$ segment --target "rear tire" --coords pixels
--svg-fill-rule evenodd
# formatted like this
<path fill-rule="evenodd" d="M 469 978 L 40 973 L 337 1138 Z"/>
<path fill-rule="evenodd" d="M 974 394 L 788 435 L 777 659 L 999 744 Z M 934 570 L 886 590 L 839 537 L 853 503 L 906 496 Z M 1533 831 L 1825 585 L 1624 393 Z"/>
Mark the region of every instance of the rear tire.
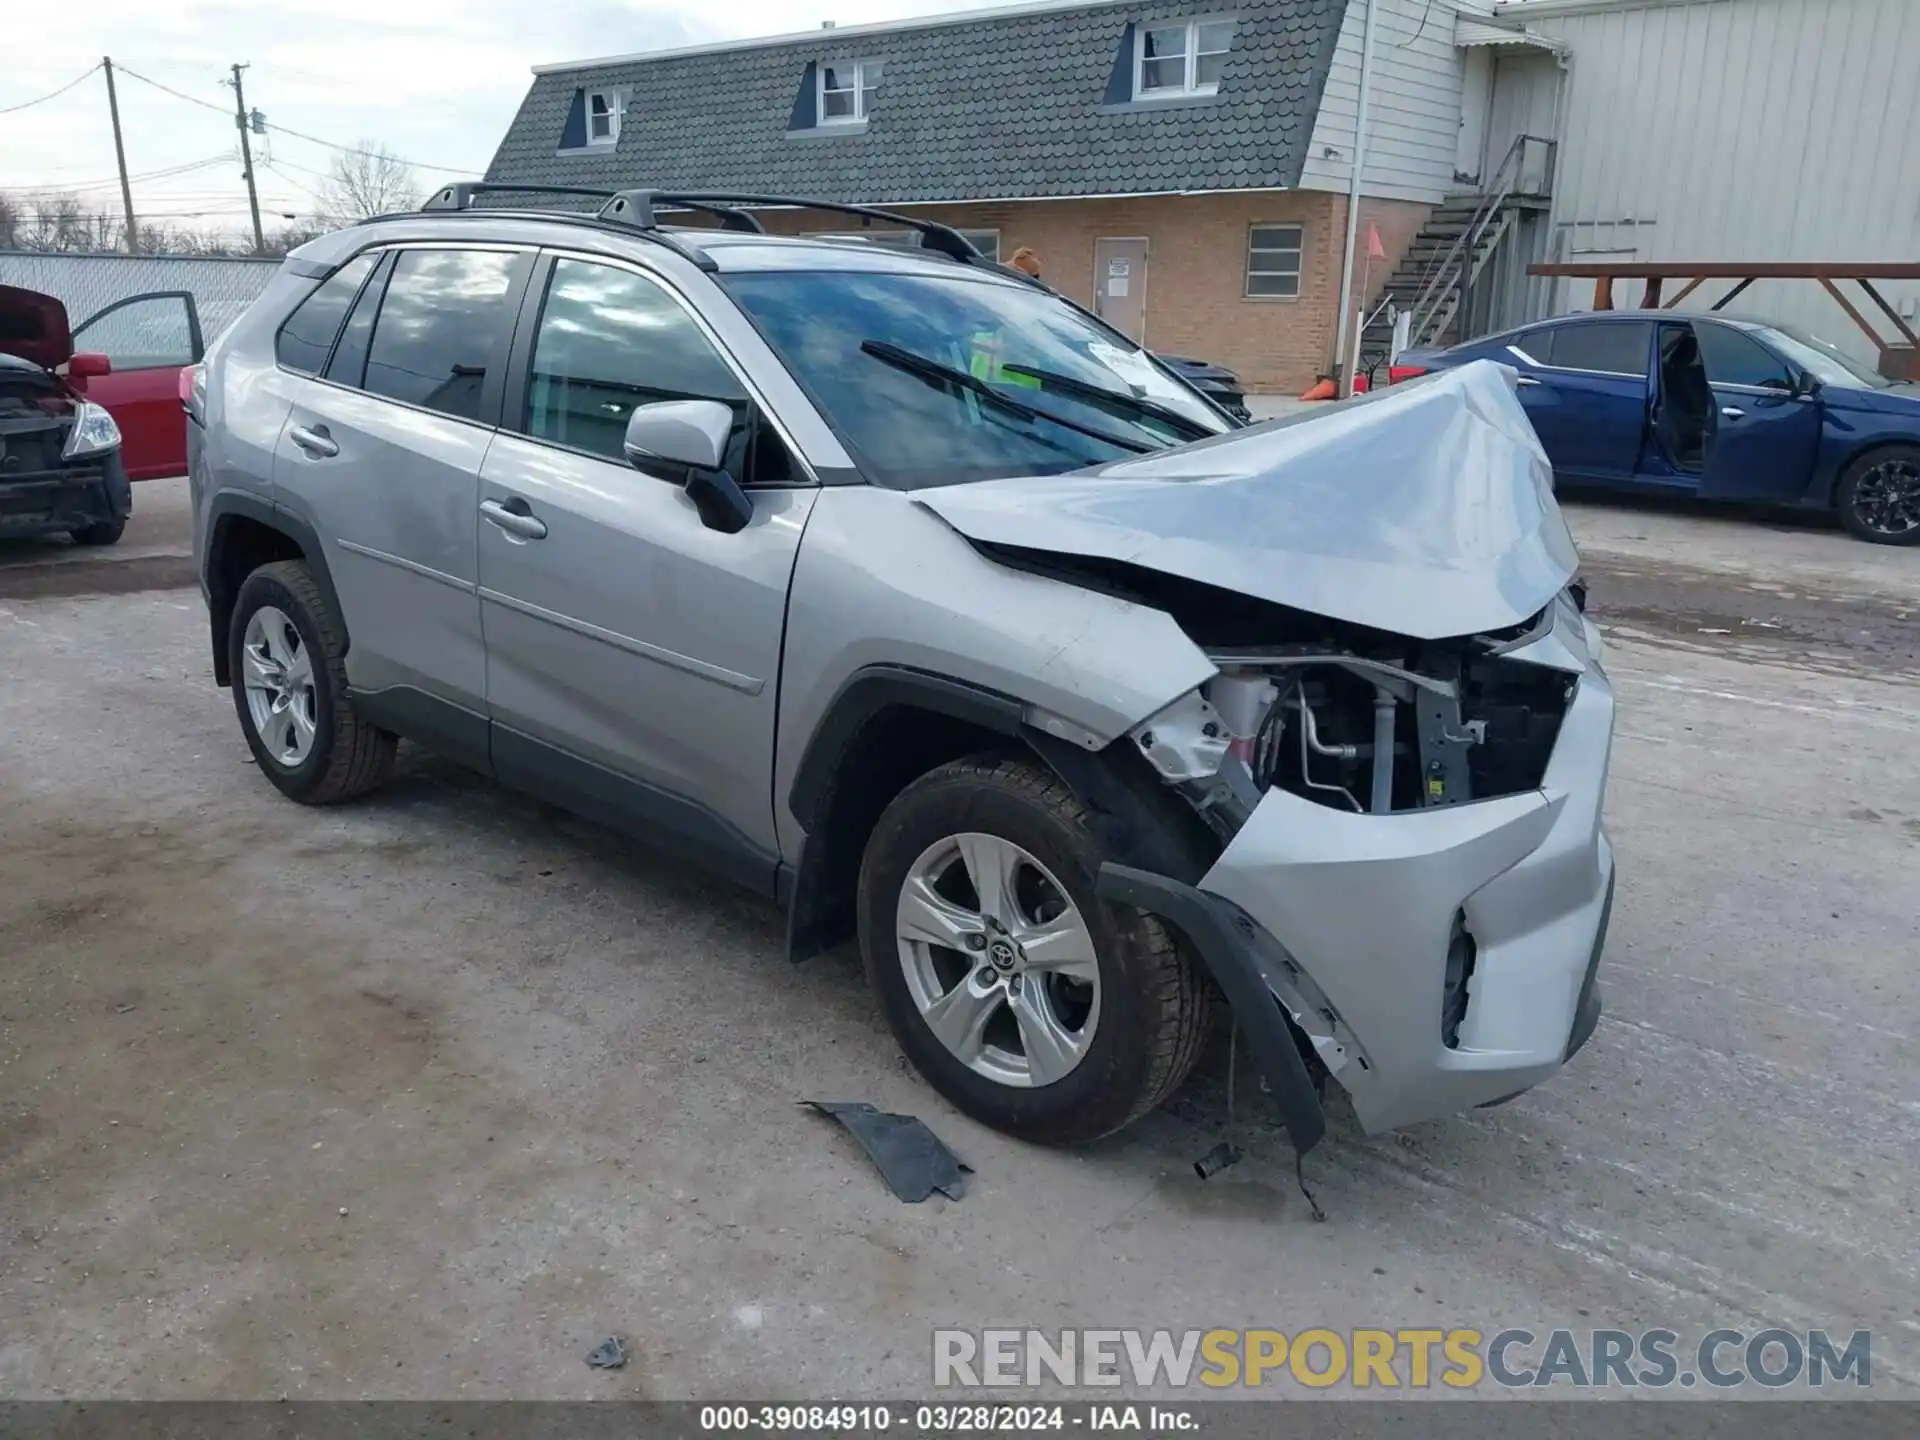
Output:
<path fill-rule="evenodd" d="M 901 1048 L 938 1091 L 967 1114 L 997 1130 L 1047 1145 L 1083 1145 L 1120 1129 L 1161 1104 L 1188 1076 L 1208 1035 L 1209 992 L 1200 969 L 1157 917 L 1101 901 L 1094 886 L 1103 855 L 1078 796 L 1048 770 L 1027 759 L 980 756 L 945 764 L 909 785 L 884 811 L 867 845 L 859 881 L 859 931 L 868 978 Z M 929 887 L 935 890 L 935 923 L 955 922 L 954 947 L 912 939 Z M 983 901 L 972 877 L 989 853 L 1006 857 L 1002 902 Z M 954 999 L 970 999 L 978 1022 L 962 1019 L 959 1049 L 935 1032 L 935 1021 L 953 1036 Z"/>
<path fill-rule="evenodd" d="M 1858 458 L 1842 473 L 1835 490 L 1835 509 L 1842 524 L 1855 538 L 1874 544 L 1905 546 L 1920 544 L 1920 446 L 1901 445 L 1881 448 Z"/>
<path fill-rule="evenodd" d="M 79 546 L 98 547 L 110 546 L 117 543 L 122 537 L 127 523 L 125 516 L 116 519 L 98 522 L 69 532 L 72 542 Z"/>
<path fill-rule="evenodd" d="M 360 719 L 348 700 L 344 658 L 346 643 L 344 627 L 302 561 L 282 561 L 262 566 L 247 576 L 236 597 L 228 637 L 231 687 L 242 731 L 262 771 L 283 794 L 304 804 L 325 805 L 352 799 L 380 785 L 391 772 L 398 738 Z"/>

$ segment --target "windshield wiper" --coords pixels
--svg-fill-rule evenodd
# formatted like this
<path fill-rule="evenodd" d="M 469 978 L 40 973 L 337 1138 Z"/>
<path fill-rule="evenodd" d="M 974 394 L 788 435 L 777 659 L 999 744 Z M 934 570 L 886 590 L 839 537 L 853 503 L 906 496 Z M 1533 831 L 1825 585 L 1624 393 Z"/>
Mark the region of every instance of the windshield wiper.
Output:
<path fill-rule="evenodd" d="M 1109 389 L 1068 375 L 1003 361 L 999 367 L 1005 372 L 1035 380 L 1045 387 L 1073 396 L 1125 419 L 1151 418 L 1169 426 L 1190 440 L 1209 438 L 1221 433 L 1166 405 L 1133 393 Z"/>
<path fill-rule="evenodd" d="M 1051 411 L 1012 397 L 971 373 L 942 363 L 882 340 L 868 339 L 861 342 L 861 350 L 879 360 L 932 383 L 953 385 L 1027 421 L 1042 419 L 1131 453 L 1145 454 L 1161 447 L 1113 434 L 1098 427 L 1086 425 Z"/>

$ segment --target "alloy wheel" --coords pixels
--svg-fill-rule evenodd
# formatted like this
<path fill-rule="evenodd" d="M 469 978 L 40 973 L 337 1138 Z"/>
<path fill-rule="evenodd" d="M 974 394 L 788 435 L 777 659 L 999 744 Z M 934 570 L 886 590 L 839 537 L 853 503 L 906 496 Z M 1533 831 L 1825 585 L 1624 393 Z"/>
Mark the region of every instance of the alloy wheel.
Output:
<path fill-rule="evenodd" d="M 929 845 L 909 868 L 896 905 L 898 951 L 910 994 L 924 1021 L 949 1052 L 975 1073 L 1005 1086 L 1032 1088 L 1058 1083 L 1085 1058 L 1097 1029 L 1100 1007 L 1099 971 L 1092 932 L 1060 882 L 1032 854 L 1002 837 L 969 831 Z"/>
<path fill-rule="evenodd" d="M 1863 526 L 1875 534 L 1892 538 L 1901 538 L 1920 530 L 1920 464 L 1910 460 L 1889 458 L 1876 465 L 1860 477 L 1854 488 L 1853 509 Z"/>
<path fill-rule="evenodd" d="M 274 606 L 262 606 L 249 618 L 242 641 L 245 698 L 255 734 L 273 762 L 287 769 L 297 768 L 312 752 L 317 726 L 317 705 L 311 656 L 291 618 Z"/>

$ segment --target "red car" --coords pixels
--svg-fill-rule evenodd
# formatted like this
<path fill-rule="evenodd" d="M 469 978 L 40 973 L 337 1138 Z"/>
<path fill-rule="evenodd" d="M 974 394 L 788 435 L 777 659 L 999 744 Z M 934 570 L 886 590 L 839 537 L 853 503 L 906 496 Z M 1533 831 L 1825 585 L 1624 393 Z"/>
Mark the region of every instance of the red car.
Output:
<path fill-rule="evenodd" d="M 26 358 L 50 371 L 64 368 L 66 382 L 79 396 L 108 410 L 122 434 L 122 459 L 128 477 L 132 482 L 186 473 L 185 418 L 180 399 L 180 372 L 202 359 L 205 344 L 193 294 L 183 291 L 148 292 L 116 301 L 70 328 L 65 306 L 56 296 L 0 285 L 0 352 Z"/>

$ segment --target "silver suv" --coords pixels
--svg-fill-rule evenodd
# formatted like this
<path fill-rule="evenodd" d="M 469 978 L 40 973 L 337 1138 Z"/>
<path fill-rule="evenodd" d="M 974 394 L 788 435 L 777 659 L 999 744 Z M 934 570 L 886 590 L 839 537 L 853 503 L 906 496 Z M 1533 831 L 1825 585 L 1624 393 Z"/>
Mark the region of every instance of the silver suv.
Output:
<path fill-rule="evenodd" d="M 1590 1034 L 1614 867 L 1600 819 L 1614 708 L 1544 457 L 1503 369 L 1484 362 L 1292 423 L 1242 429 L 1175 374 L 1091 315 L 927 221 L 837 206 L 919 235 L 917 249 L 763 235 L 751 208 L 778 198 L 618 193 L 591 215 L 486 209 L 461 185 L 416 214 L 374 221 L 303 246 L 192 377 L 191 479 L 214 668 L 263 773 L 295 801 L 337 803 L 380 784 L 403 736 L 516 787 L 699 860 L 786 907 L 794 960 L 857 934 L 872 987 L 903 1049 L 944 1096 L 991 1126 L 1044 1142 L 1088 1142 L 1149 1112 L 1189 1074 L 1222 996 L 1301 1152 L 1322 1135 L 1325 1081 L 1336 1080 L 1369 1131 L 1505 1098 L 1551 1075 Z"/>

